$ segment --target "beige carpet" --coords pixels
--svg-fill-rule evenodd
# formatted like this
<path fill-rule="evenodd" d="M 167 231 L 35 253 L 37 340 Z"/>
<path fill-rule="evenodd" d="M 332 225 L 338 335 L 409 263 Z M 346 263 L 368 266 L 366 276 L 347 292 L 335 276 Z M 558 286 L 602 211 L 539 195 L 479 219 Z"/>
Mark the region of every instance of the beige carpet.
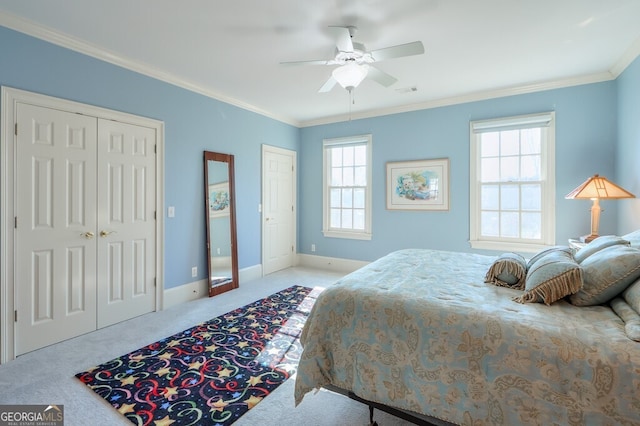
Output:
<path fill-rule="evenodd" d="M 309 287 L 330 285 L 341 276 L 335 273 L 297 267 L 271 274 L 261 279 L 241 284 L 240 288 L 212 298 L 204 298 L 173 307 L 164 311 L 152 313 L 20 356 L 16 360 L 0 366 L 0 404 L 64 404 L 65 426 L 132 425 L 111 406 L 75 378 L 74 374 L 207 320 L 296 284 Z M 334 426 L 369 425 L 369 407 L 342 396 L 323 390 L 315 394 L 309 393 L 298 407 L 294 407 L 293 392 L 295 377 L 279 387 L 263 401 L 242 417 L 233 425 L 277 425 Z M 375 419 L 380 426 L 412 424 L 376 410 Z"/>

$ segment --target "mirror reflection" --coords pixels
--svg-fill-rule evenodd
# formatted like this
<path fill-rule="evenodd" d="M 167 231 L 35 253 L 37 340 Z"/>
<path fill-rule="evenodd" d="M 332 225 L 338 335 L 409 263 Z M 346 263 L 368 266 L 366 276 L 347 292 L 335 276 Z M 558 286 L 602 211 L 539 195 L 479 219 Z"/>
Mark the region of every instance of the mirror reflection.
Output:
<path fill-rule="evenodd" d="M 233 164 L 233 155 L 205 151 L 204 156 L 206 212 L 207 224 L 207 244 L 209 276 L 209 295 L 213 296 L 238 287 L 238 277 L 236 241 Z"/>

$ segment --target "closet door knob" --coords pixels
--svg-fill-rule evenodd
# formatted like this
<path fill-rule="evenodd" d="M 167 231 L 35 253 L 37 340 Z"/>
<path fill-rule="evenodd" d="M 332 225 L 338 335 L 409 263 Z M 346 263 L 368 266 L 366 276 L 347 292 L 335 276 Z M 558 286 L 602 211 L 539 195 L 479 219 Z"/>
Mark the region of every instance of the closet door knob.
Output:
<path fill-rule="evenodd" d="M 100 231 L 100 235 L 103 239 L 104 238 L 113 233 L 115 233 L 115 231 L 110 231 L 102 230 Z"/>
<path fill-rule="evenodd" d="M 81 236 L 85 237 L 87 239 L 91 239 L 93 238 L 95 234 L 93 232 L 89 231 L 86 232 L 81 234 Z"/>

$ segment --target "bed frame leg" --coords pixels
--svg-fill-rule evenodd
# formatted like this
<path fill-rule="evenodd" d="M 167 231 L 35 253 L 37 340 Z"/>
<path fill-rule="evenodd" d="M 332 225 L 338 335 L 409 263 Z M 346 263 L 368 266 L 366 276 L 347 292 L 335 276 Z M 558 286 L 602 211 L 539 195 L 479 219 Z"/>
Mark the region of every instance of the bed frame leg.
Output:
<path fill-rule="evenodd" d="M 369 405 L 370 424 L 370 426 L 378 426 L 376 422 L 373 419 L 374 407 L 371 405 Z"/>

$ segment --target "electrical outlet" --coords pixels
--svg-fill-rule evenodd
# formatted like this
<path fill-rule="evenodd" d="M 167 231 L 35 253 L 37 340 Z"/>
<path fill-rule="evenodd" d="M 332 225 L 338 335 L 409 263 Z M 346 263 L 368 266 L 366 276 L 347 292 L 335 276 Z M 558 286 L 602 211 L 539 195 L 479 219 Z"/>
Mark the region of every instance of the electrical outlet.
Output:
<path fill-rule="evenodd" d="M 315 244 L 312 244 L 311 247 L 311 252 L 315 252 L 316 251 L 316 247 Z"/>
<path fill-rule="evenodd" d="M 197 277 L 197 266 L 193 266 L 191 271 L 192 277 Z"/>

